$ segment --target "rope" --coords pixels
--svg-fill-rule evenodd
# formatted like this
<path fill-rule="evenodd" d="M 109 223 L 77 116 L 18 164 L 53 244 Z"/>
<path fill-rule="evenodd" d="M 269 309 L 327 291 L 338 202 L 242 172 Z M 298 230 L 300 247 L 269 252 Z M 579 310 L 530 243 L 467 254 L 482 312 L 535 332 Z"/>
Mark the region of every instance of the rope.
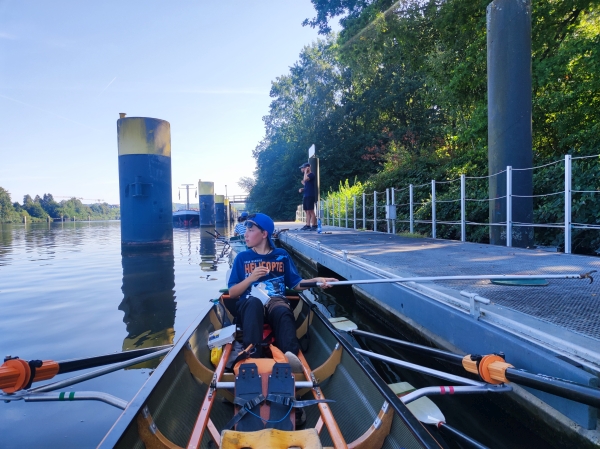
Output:
<path fill-rule="evenodd" d="M 489 199 L 475 199 L 465 198 L 465 201 L 484 202 L 487 201 L 493 201 L 506 198 L 506 196 L 500 196 L 502 197 L 498 197 Z"/>
<path fill-rule="evenodd" d="M 429 186 L 430 188 L 431 184 L 429 183 L 423 183 L 425 184 L 413 185 L 413 189 L 422 187 L 427 186 Z"/>
<path fill-rule="evenodd" d="M 557 192 L 553 193 L 536 195 L 527 195 L 529 196 L 521 195 L 512 195 L 512 197 L 521 198 L 536 198 L 549 196 L 560 195 L 566 193 L 563 191 L 559 192 Z"/>
<path fill-rule="evenodd" d="M 475 177 L 464 177 L 467 179 L 483 179 L 490 178 L 494 176 L 498 176 L 501 174 L 506 172 L 506 170 L 503 170 L 495 174 L 491 175 L 478 177 L 474 176 Z"/>
<path fill-rule="evenodd" d="M 581 159 L 593 158 L 600 157 L 600 154 L 596 154 L 598 155 L 585 156 L 573 157 L 571 158 L 572 160 Z"/>
<path fill-rule="evenodd" d="M 511 170 L 516 171 L 520 171 L 533 170 L 538 168 L 542 168 L 548 166 L 560 163 L 564 162 L 562 161 L 564 160 L 560 160 L 552 162 L 546 164 L 529 168 L 514 168 Z"/>
<path fill-rule="evenodd" d="M 439 184 L 448 184 L 453 182 L 460 181 L 460 178 L 457 178 L 452 180 L 446 181 L 436 181 L 436 185 Z"/>
<path fill-rule="evenodd" d="M 436 204 L 439 203 L 447 203 L 456 202 L 460 201 L 460 199 L 457 199 L 453 200 L 436 200 Z"/>
<path fill-rule="evenodd" d="M 583 223 L 572 223 L 572 227 L 574 228 L 583 229 L 600 229 L 600 225 L 589 224 Z"/>
<path fill-rule="evenodd" d="M 530 223 L 512 222 L 513 226 L 530 227 L 537 227 L 558 228 L 564 228 L 564 223 L 560 224 L 540 224 Z"/>

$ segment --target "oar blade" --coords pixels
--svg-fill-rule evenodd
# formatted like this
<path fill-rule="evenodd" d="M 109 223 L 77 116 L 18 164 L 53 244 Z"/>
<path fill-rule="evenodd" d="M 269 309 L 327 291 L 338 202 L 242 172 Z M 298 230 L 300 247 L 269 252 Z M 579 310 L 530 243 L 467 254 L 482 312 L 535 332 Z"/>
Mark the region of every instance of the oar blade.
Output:
<path fill-rule="evenodd" d="M 422 397 L 406 405 L 419 421 L 425 424 L 432 424 L 436 425 L 440 422 L 445 422 L 445 418 L 442 412 L 436 404 L 427 397 Z M 409 382 L 398 382 L 400 383 L 389 384 L 390 389 L 398 396 L 401 397 L 415 390 L 415 389 Z"/>
<path fill-rule="evenodd" d="M 358 329 L 357 325 L 346 317 L 333 317 L 329 319 L 330 323 L 337 329 L 341 331 L 351 332 Z"/>

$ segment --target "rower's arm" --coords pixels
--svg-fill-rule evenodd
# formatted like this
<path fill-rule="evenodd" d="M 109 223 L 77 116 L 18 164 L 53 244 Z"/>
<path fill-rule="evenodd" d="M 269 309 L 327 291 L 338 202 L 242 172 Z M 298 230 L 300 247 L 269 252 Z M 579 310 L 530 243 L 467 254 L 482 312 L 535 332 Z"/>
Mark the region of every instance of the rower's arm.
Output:
<path fill-rule="evenodd" d="M 250 275 L 243 280 L 233 286 L 229 287 L 229 294 L 232 299 L 236 299 L 240 297 L 252 284 L 268 274 L 270 270 L 264 266 L 257 266 Z"/>
<path fill-rule="evenodd" d="M 303 287 L 302 284 L 307 283 L 319 283 L 323 284 L 319 287 L 322 288 L 327 288 L 331 287 L 326 283 L 329 282 L 334 282 L 339 280 L 335 278 L 317 277 L 316 278 L 308 279 L 304 279 L 293 288 L 293 290 L 298 291 L 306 290 L 307 289 L 311 287 Z"/>
<path fill-rule="evenodd" d="M 250 276 L 239 283 L 229 288 L 229 296 L 233 299 L 237 299 L 249 288 L 252 283 Z"/>

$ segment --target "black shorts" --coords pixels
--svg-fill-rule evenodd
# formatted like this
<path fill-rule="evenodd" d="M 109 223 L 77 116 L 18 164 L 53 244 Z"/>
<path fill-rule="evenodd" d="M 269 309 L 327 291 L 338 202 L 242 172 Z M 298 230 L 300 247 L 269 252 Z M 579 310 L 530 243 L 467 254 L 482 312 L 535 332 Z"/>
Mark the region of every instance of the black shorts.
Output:
<path fill-rule="evenodd" d="M 307 211 L 308 210 L 314 210 L 315 202 L 315 197 L 313 196 L 304 196 L 303 199 L 303 210 Z"/>

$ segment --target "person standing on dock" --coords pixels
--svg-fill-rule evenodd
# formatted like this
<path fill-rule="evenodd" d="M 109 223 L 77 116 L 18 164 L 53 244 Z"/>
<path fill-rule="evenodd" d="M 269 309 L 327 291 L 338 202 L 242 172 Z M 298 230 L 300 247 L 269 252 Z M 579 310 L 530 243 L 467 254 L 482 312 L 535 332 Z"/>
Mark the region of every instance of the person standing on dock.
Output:
<path fill-rule="evenodd" d="M 228 284 L 230 298 L 237 299 L 235 314 L 236 324 L 243 329 L 243 348 L 253 345 L 253 358 L 262 356 L 263 325 L 266 321 L 271 326 L 275 340 L 275 344 L 287 357 L 293 370 L 301 369 L 302 365 L 297 357 L 300 347 L 296 334 L 295 318 L 289 302 L 285 297 L 286 287 L 299 291 L 307 288 L 299 286 L 301 282 L 323 282 L 322 288 L 329 288 L 328 282 L 338 281 L 337 279 L 320 277 L 307 280 L 301 278 L 289 254 L 283 249 L 276 247 L 272 240 L 275 222 L 268 216 L 261 213 L 249 215 L 246 223 L 245 241 L 249 249 L 238 254 L 233 263 Z M 261 300 L 251 294 L 252 288 L 264 283 L 264 289 L 268 293 L 269 299 L 264 306 Z"/>
<path fill-rule="evenodd" d="M 234 231 L 234 236 L 243 236 L 245 233 L 246 229 L 245 222 L 248 216 L 248 212 L 242 212 L 240 217 L 238 219 L 238 224 L 235 226 Z"/>
<path fill-rule="evenodd" d="M 317 222 L 315 212 L 315 175 L 311 171 L 310 165 L 307 161 L 299 167 L 303 174 L 303 178 L 301 182 L 305 187 L 299 189 L 299 193 L 303 193 L 303 209 L 306 215 L 306 225 L 300 230 L 310 230 L 317 231 Z"/>

